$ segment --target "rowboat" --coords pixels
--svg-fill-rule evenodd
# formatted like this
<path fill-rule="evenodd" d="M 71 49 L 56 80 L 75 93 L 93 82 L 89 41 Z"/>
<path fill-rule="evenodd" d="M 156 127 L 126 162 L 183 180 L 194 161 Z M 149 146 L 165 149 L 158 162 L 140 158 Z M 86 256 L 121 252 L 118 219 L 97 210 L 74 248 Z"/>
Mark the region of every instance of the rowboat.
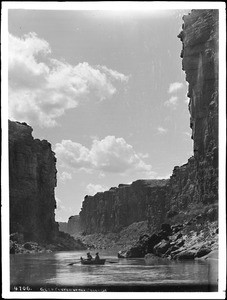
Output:
<path fill-rule="evenodd" d="M 86 265 L 104 265 L 106 261 L 106 259 L 102 259 L 96 260 L 95 259 L 89 260 L 85 259 L 81 259 L 81 264 Z"/>

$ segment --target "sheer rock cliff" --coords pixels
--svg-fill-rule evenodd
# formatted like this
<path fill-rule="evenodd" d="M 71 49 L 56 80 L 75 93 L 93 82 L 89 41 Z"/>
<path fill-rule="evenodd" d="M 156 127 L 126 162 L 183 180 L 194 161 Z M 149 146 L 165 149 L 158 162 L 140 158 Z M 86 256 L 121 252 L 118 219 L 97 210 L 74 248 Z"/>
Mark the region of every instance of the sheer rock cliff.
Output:
<path fill-rule="evenodd" d="M 52 251 L 61 250 L 86 249 L 81 241 L 75 239 L 68 234 L 60 231 L 58 224 L 55 220 L 55 214 L 56 204 L 54 191 L 56 186 L 56 160 L 54 152 L 51 149 L 51 144 L 45 140 L 34 139 L 32 135 L 32 128 L 25 123 L 13 122 L 9 120 L 8 124 L 9 134 L 9 180 L 10 226 L 10 253 L 39 252 L 47 249 Z"/>
<path fill-rule="evenodd" d="M 54 192 L 56 184 L 56 159 L 54 153 L 52 152 L 50 143 L 45 140 L 40 140 L 32 138 L 32 128 L 25 123 L 22 123 L 9 121 L 9 180 L 10 202 L 10 233 L 16 232 L 23 233 L 25 240 L 46 241 L 50 241 L 55 238 L 58 231 L 58 225 L 55 221 L 55 212 L 56 204 Z"/>
<path fill-rule="evenodd" d="M 118 232 L 133 223 L 147 220 L 148 216 L 148 207 L 150 206 L 155 207 L 156 211 L 157 226 L 160 225 L 164 217 L 166 193 L 166 187 L 168 183 L 168 180 L 139 180 L 127 185 L 121 184 L 116 188 L 112 188 L 108 191 L 98 193 L 93 196 L 86 196 L 83 202 L 80 214 L 81 225 L 87 235 L 88 234 L 98 232 L 102 233 L 113 232 Z"/>

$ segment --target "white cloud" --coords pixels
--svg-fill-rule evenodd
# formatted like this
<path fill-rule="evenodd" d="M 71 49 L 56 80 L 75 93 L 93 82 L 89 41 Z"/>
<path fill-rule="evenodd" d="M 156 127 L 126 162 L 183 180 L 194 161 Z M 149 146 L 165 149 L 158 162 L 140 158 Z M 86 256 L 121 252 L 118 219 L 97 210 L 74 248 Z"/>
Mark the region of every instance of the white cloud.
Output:
<path fill-rule="evenodd" d="M 176 109 L 176 107 L 178 103 L 178 97 L 176 96 L 172 96 L 170 99 L 164 102 L 164 105 L 173 109 Z"/>
<path fill-rule="evenodd" d="M 186 95 L 184 102 L 188 105 L 190 101 L 190 97 L 189 99 Z"/>
<path fill-rule="evenodd" d="M 175 83 L 171 83 L 169 86 L 168 94 L 169 93 L 173 93 L 182 88 L 183 87 L 183 83 L 177 82 L 173 82 Z"/>
<path fill-rule="evenodd" d="M 62 215 L 66 215 L 67 216 L 73 213 L 73 211 L 71 207 L 69 206 L 64 206 L 62 200 L 58 199 L 60 198 L 55 197 L 56 203 L 56 207 L 57 205 L 55 212 L 55 220 L 58 222 L 67 222 L 68 217 L 64 218 L 63 219 Z"/>
<path fill-rule="evenodd" d="M 183 134 L 189 137 L 191 137 L 191 133 L 189 132 L 183 132 Z"/>
<path fill-rule="evenodd" d="M 109 173 L 115 173 L 123 175 L 126 174 L 140 174 L 149 177 L 153 176 L 151 165 L 147 164 L 143 161 L 144 155 L 136 153 L 131 145 L 127 144 L 123 138 L 117 138 L 114 136 L 108 136 L 101 140 L 94 139 L 90 150 L 79 143 L 72 142 L 71 140 L 64 140 L 60 143 L 57 143 L 54 150 L 56 154 L 58 163 L 63 167 L 73 171 L 84 170 L 90 172 L 97 170 L 102 174 Z"/>
<path fill-rule="evenodd" d="M 122 83 L 127 81 L 129 77 L 116 71 L 109 69 L 105 66 L 92 67 L 86 62 L 73 66 L 67 63 L 51 58 L 51 48 L 47 41 L 41 39 L 34 33 L 30 33 L 20 38 L 9 34 L 9 118 L 15 120 L 28 122 L 30 125 L 37 124 L 41 126 L 54 126 L 57 124 L 55 119 L 64 114 L 66 110 L 74 108 L 82 101 L 91 99 L 94 101 L 99 101 L 111 98 L 116 92 L 115 84 L 118 82 Z"/>
<path fill-rule="evenodd" d="M 63 171 L 61 174 L 59 171 L 58 176 L 58 177 L 61 182 L 66 182 L 64 181 L 68 180 L 72 179 L 72 175 L 70 173 Z"/>
<path fill-rule="evenodd" d="M 105 186 L 104 186 L 97 184 L 96 185 L 91 183 L 89 183 L 86 188 L 88 192 L 88 194 L 92 196 L 99 192 L 102 192 L 107 190 L 109 189 Z"/>
<path fill-rule="evenodd" d="M 172 174 L 173 173 L 169 173 L 167 174 L 166 174 L 162 176 L 156 176 L 155 179 L 159 179 L 160 180 L 165 179 L 169 179 Z"/>
<path fill-rule="evenodd" d="M 99 68 L 107 74 L 111 76 L 111 78 L 116 79 L 114 80 L 119 80 L 123 82 L 128 82 L 129 78 L 129 76 L 125 76 L 125 75 L 118 72 L 114 70 L 110 69 L 109 69 L 105 66 L 98 66 Z"/>
<path fill-rule="evenodd" d="M 169 131 L 168 130 L 160 126 L 156 129 L 159 131 L 157 132 L 161 134 L 165 134 Z"/>

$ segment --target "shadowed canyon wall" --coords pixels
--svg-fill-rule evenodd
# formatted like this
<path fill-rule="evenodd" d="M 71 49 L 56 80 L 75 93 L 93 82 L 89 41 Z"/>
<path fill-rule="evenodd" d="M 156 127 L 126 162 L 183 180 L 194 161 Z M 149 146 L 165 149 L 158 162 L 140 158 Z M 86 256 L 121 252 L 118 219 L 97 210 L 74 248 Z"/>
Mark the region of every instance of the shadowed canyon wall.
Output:
<path fill-rule="evenodd" d="M 186 75 L 186 79 L 189 85 L 188 91 L 190 119 L 190 126 L 192 130 L 192 138 L 194 142 L 194 156 L 190 158 L 187 164 L 180 167 L 175 167 L 173 174 L 170 179 L 171 191 L 171 205 L 175 205 L 179 207 L 187 207 L 190 203 L 194 202 L 206 204 L 211 204 L 218 201 L 218 10 L 193 10 L 190 14 L 183 17 L 184 23 L 179 37 L 183 43 L 182 56 L 182 65 Z"/>
<path fill-rule="evenodd" d="M 115 232 L 135 222 L 147 220 L 151 231 L 157 230 L 163 222 L 168 222 L 172 217 L 182 211 L 188 212 L 194 204 L 207 205 L 218 202 L 218 10 L 192 10 L 190 14 L 183 17 L 182 31 L 179 35 L 183 45 L 181 54 L 182 60 L 182 67 L 186 75 L 186 80 L 189 85 L 188 92 L 189 102 L 190 124 L 192 131 L 192 138 L 194 142 L 194 154 L 185 165 L 175 167 L 169 180 L 138 180 L 129 185 L 120 185 L 116 188 L 112 188 L 108 191 L 91 196 L 86 196 L 83 202 L 80 217 L 81 224 L 86 234 L 97 232 Z"/>
<path fill-rule="evenodd" d="M 23 234 L 25 240 L 31 240 L 43 242 L 53 240 L 58 232 L 58 225 L 55 221 L 55 212 L 56 204 L 54 192 L 56 184 L 56 160 L 54 152 L 51 149 L 51 145 L 45 140 L 34 139 L 32 136 L 32 128 L 25 123 L 22 123 L 9 121 L 9 180 L 10 202 L 10 233 L 18 232 Z"/>
<path fill-rule="evenodd" d="M 148 219 L 148 209 L 149 205 L 156 208 L 156 213 L 157 219 L 161 221 L 164 217 L 166 193 L 166 187 L 168 183 L 168 180 L 138 180 L 129 185 L 120 184 L 117 188 L 112 188 L 108 191 L 98 193 L 93 196 L 86 196 L 81 209 L 80 215 L 81 225 L 84 229 L 86 234 L 97 232 L 105 233 L 110 232 L 117 232 L 135 222 L 144 221 Z"/>

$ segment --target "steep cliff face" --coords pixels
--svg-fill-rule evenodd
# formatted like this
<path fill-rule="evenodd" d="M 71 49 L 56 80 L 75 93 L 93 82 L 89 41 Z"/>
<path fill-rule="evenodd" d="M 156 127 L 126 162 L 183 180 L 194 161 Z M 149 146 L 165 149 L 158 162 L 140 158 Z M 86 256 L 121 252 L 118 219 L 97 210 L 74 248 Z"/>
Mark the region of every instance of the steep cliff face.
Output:
<path fill-rule="evenodd" d="M 218 10 L 192 10 L 191 13 L 183 18 L 184 22 L 182 29 L 183 29 L 179 36 L 183 44 L 183 47 L 181 55 L 183 59 L 182 64 L 189 86 L 188 90 L 190 119 L 190 126 L 192 129 L 192 138 L 194 142 L 194 155 L 185 166 L 175 167 L 173 174 L 170 179 L 171 193 L 171 206 L 176 206 L 179 208 L 187 208 L 189 204 L 196 203 L 211 204 L 217 202 L 218 198 Z"/>
<path fill-rule="evenodd" d="M 82 227 L 80 221 L 79 215 L 74 215 L 76 216 L 72 216 L 68 219 L 67 228 L 67 232 L 72 235 L 78 234 L 82 231 Z"/>
<path fill-rule="evenodd" d="M 155 212 L 158 224 L 159 224 L 164 216 L 166 193 L 166 187 L 168 184 L 168 180 L 138 180 L 129 185 L 119 185 L 118 188 L 112 188 L 108 191 L 102 192 L 92 196 L 86 196 L 84 200 L 80 214 L 81 224 L 87 234 L 98 232 L 104 233 L 109 232 L 118 232 L 123 228 L 133 223 L 147 220 L 148 216 L 148 206 L 155 208 Z"/>
<path fill-rule="evenodd" d="M 85 197 L 80 215 L 82 225 L 86 233 L 118 231 L 134 222 L 147 220 L 151 232 L 158 230 L 163 222 L 171 222 L 172 218 L 182 212 L 186 213 L 195 210 L 198 205 L 203 206 L 216 205 L 218 200 L 218 10 L 194 10 L 183 18 L 182 32 L 177 36 L 181 39 L 183 46 L 181 56 L 183 69 L 186 75 L 186 80 L 189 84 L 188 96 L 190 100 L 189 104 L 190 122 L 194 144 L 194 154 L 185 165 L 175 167 L 169 180 L 164 181 L 139 180 L 128 186 L 121 185 L 117 188 L 112 188 L 108 191 L 91 196 Z M 213 218 L 217 220 L 217 209 L 216 214 Z"/>
<path fill-rule="evenodd" d="M 68 225 L 68 222 L 58 222 L 59 228 L 59 230 L 63 232 L 68 233 L 67 229 Z"/>
<path fill-rule="evenodd" d="M 56 161 L 54 153 L 51 149 L 51 145 L 45 140 L 41 141 L 32 137 L 32 128 L 25 123 L 13 122 L 9 121 L 9 180 L 10 202 L 10 233 L 18 232 L 23 234 L 25 240 L 43 241 L 52 241 L 58 232 L 58 225 L 55 221 L 55 212 L 56 205 L 54 191 L 56 184 Z"/>

